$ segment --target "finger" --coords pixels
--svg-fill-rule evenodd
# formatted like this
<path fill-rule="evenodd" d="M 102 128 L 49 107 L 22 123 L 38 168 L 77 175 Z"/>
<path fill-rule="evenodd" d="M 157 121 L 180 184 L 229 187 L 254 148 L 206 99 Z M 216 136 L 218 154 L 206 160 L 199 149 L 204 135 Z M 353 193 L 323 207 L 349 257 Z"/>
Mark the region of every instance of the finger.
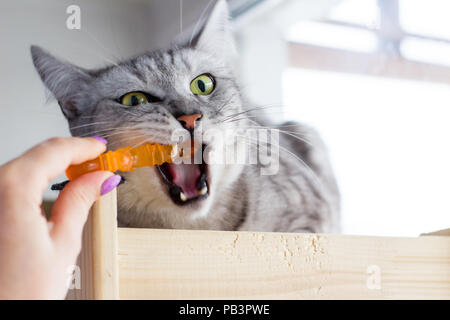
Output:
<path fill-rule="evenodd" d="M 84 175 L 68 183 L 60 194 L 53 207 L 50 219 L 53 225 L 50 235 L 54 241 L 55 245 L 64 252 L 68 254 L 70 259 L 75 259 L 79 252 L 81 247 L 81 234 L 89 212 L 90 208 L 100 195 L 115 188 L 120 183 L 120 176 L 106 171 L 99 171 Z"/>
<path fill-rule="evenodd" d="M 43 206 L 42 203 L 40 207 L 42 217 L 46 218 L 46 216 L 47 216 Z"/>
<path fill-rule="evenodd" d="M 30 191 L 36 188 L 45 189 L 50 181 L 65 171 L 66 168 L 72 164 L 78 164 L 96 157 L 107 149 L 105 144 L 94 138 L 52 138 L 34 147 L 12 162 L 11 165 L 21 169 L 16 171 L 17 180 L 27 181 L 27 186 Z"/>

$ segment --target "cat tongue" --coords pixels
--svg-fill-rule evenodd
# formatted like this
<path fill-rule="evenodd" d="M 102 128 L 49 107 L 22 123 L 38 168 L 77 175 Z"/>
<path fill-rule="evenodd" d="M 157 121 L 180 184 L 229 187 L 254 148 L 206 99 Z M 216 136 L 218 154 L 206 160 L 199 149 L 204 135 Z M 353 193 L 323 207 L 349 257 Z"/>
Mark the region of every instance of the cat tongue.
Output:
<path fill-rule="evenodd" d="M 198 196 L 197 181 L 201 174 L 200 167 L 198 164 L 168 164 L 168 168 L 172 177 L 172 182 L 181 187 L 184 193 L 188 199 Z"/>

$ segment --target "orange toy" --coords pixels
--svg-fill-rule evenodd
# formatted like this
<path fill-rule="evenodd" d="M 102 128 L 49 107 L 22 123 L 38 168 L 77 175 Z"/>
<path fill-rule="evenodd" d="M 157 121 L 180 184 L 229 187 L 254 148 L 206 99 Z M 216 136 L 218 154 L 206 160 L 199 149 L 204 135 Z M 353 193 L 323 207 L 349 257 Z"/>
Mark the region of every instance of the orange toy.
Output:
<path fill-rule="evenodd" d="M 127 147 L 121 148 L 114 151 L 109 151 L 92 160 L 87 161 L 78 165 L 72 165 L 66 170 L 66 174 L 70 181 L 86 173 L 101 170 L 116 172 L 114 171 L 132 171 L 139 167 L 159 165 L 166 163 L 171 163 L 175 157 L 179 156 L 177 145 L 146 144 L 135 148 Z"/>

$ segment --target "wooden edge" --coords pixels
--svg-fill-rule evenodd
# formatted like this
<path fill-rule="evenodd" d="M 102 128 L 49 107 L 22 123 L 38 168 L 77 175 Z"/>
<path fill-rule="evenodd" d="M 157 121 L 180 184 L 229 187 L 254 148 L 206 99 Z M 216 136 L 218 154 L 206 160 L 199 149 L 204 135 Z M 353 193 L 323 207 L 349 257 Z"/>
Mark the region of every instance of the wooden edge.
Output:
<path fill-rule="evenodd" d="M 93 206 L 83 232 L 82 249 L 78 258 L 77 263 L 79 267 L 81 279 L 79 286 L 69 290 L 66 299 L 74 299 L 78 300 L 85 299 L 119 299 L 118 271 L 117 258 L 117 213 L 116 190 L 114 190 L 106 195 L 101 197 Z"/>
<path fill-rule="evenodd" d="M 444 229 L 428 233 L 424 233 L 420 235 L 422 236 L 450 236 L 450 228 L 448 229 Z"/>
<path fill-rule="evenodd" d="M 117 244 L 117 210 L 116 189 L 108 194 L 104 196 L 93 206 L 92 213 L 92 248 L 93 262 L 92 267 L 93 271 L 94 299 L 119 299 L 118 273 L 117 256 L 118 245 Z"/>
<path fill-rule="evenodd" d="M 439 237 L 435 235 L 448 235 L 448 229 L 426 234 L 431 237 L 405 238 L 371 237 L 334 235 L 244 232 L 137 229 L 117 228 L 117 215 L 116 190 L 100 199 L 93 207 L 83 233 L 83 247 L 78 260 L 81 273 L 80 287 L 69 291 L 67 299 L 117 299 L 121 298 L 154 299 L 344 299 L 406 299 L 425 298 L 450 299 L 450 238 Z"/>
<path fill-rule="evenodd" d="M 450 299 L 450 238 L 434 236 L 410 238 L 338 235 L 326 234 L 305 234 L 248 232 L 142 229 L 119 228 L 119 272 L 120 294 L 122 299 Z"/>

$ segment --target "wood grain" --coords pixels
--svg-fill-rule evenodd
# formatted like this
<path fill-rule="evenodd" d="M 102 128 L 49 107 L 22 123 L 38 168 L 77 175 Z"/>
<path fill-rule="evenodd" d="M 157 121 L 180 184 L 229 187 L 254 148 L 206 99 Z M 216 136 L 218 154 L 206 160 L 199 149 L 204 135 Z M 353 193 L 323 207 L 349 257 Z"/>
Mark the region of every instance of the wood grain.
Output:
<path fill-rule="evenodd" d="M 421 235 L 423 236 L 428 236 L 432 235 L 435 236 L 450 236 L 450 229 L 442 229 L 444 230 L 433 231 L 435 232 L 425 233 Z"/>
<path fill-rule="evenodd" d="M 162 230 L 118 228 L 119 248 L 119 274 L 120 296 L 124 299 L 450 299 L 450 237 L 432 236 L 413 238 L 399 238 L 331 235 L 204 231 Z"/>
<path fill-rule="evenodd" d="M 445 236 L 449 230 L 416 238 L 404 238 L 334 235 L 211 231 L 168 230 L 116 228 L 116 193 L 114 191 L 99 200 L 94 206 L 83 234 L 83 249 L 78 259 L 81 270 L 81 290 L 70 290 L 67 299 L 177 299 L 450 299 L 450 237 Z"/>
<path fill-rule="evenodd" d="M 92 208 L 87 222 L 83 231 L 83 247 L 78 259 L 77 265 L 81 268 L 81 288 L 69 290 L 67 299 L 119 299 L 117 253 L 118 249 L 117 240 L 117 219 L 116 190 L 113 191 L 99 199 Z"/>

